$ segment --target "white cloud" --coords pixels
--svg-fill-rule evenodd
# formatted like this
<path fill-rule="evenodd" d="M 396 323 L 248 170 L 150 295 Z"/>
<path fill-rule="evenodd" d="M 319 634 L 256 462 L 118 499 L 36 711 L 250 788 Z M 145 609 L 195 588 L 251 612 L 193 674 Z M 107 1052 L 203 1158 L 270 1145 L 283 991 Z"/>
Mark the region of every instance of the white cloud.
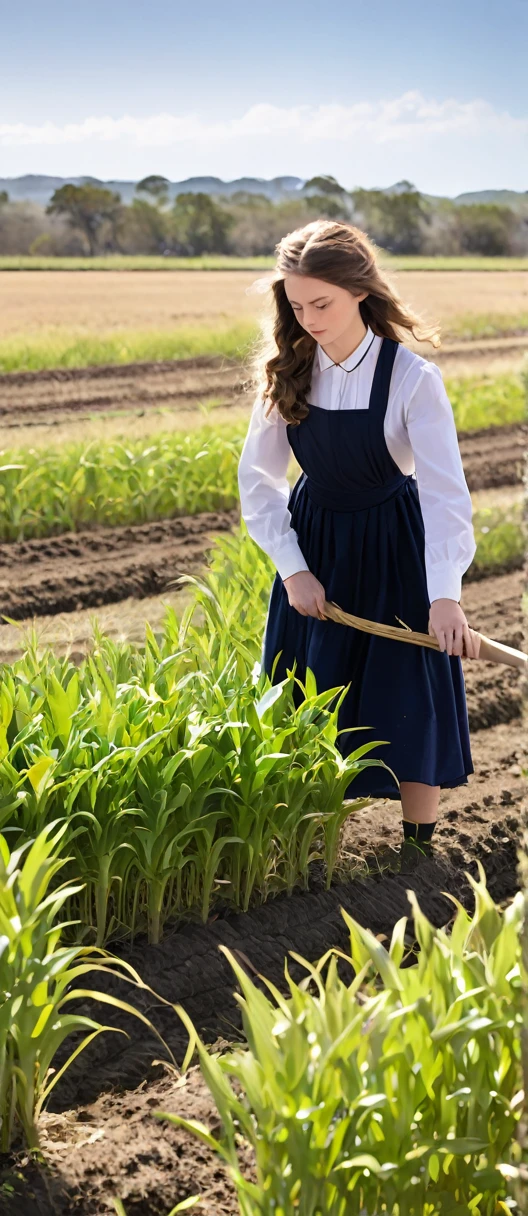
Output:
<path fill-rule="evenodd" d="M 137 146 L 168 148 L 180 143 L 207 146 L 237 142 L 242 137 L 265 137 L 290 134 L 307 144 L 321 140 L 345 142 L 359 135 L 377 143 L 400 142 L 416 137 L 453 133 L 471 135 L 488 133 L 521 136 L 528 136 L 528 118 L 516 118 L 506 111 L 500 112 L 482 98 L 463 103 L 452 98 L 441 101 L 428 99 L 416 91 L 410 91 L 395 99 L 357 103 L 350 105 L 303 105 L 284 108 L 264 103 L 251 106 L 242 116 L 210 122 L 194 114 L 178 115 L 165 112 L 145 117 L 89 117 L 79 123 L 0 124 L 0 146 L 9 147 L 35 145 L 48 147 L 99 141 L 105 143 L 131 141 Z"/>
<path fill-rule="evenodd" d="M 68 176 L 90 174 L 107 180 L 136 179 L 154 171 L 175 180 L 206 173 L 227 180 L 241 176 L 270 177 L 286 173 L 305 178 L 317 173 L 332 173 L 345 187 L 385 185 L 405 177 L 431 193 L 455 194 L 463 190 L 505 187 L 527 190 L 528 116 L 517 117 L 479 98 L 463 102 L 455 98 L 435 99 L 411 89 L 400 96 L 373 101 L 285 106 L 260 102 L 233 116 L 192 112 L 90 117 L 78 122 L 0 123 L 3 175 L 15 176 L 30 172 Z"/>

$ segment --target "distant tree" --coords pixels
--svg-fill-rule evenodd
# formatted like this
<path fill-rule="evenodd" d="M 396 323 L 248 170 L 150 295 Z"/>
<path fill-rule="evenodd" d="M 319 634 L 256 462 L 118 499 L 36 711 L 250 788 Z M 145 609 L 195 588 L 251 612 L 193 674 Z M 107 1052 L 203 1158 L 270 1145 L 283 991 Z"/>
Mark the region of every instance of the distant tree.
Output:
<path fill-rule="evenodd" d="M 97 252 L 97 241 L 100 230 L 107 221 L 111 223 L 114 239 L 116 238 L 118 221 L 122 213 L 121 196 L 105 188 L 87 184 L 80 186 L 67 184 L 55 190 L 46 209 L 47 214 L 65 215 L 71 227 L 81 230 L 87 239 L 91 257 Z"/>
<path fill-rule="evenodd" d="M 349 220 L 352 218 L 353 208 L 349 193 L 330 175 L 317 175 L 306 181 L 300 195 L 306 202 L 311 212 L 315 211 L 322 218 Z"/>
<path fill-rule="evenodd" d="M 394 184 L 394 186 L 388 189 L 385 193 L 389 194 L 416 193 L 417 191 L 415 185 L 406 179 L 402 179 L 402 180 Z"/>
<path fill-rule="evenodd" d="M 309 191 L 321 194 L 336 195 L 343 195 L 348 192 L 342 187 L 332 175 L 317 175 L 305 182 L 303 189 L 303 193 Z"/>
<path fill-rule="evenodd" d="M 163 210 L 157 205 L 142 198 L 134 198 L 131 207 L 127 208 L 126 225 L 126 233 L 132 238 L 134 245 L 144 253 L 163 253 L 170 248 L 171 242 L 169 236 L 170 220 L 167 212 Z"/>
<path fill-rule="evenodd" d="M 255 209 L 261 207 L 272 208 L 274 205 L 271 199 L 263 193 L 244 190 L 238 190 L 229 195 L 229 204 L 243 206 Z"/>
<path fill-rule="evenodd" d="M 357 219 L 375 242 L 394 253 L 410 254 L 421 252 L 424 235 L 424 228 L 430 221 L 431 208 L 426 199 L 415 188 L 392 191 L 356 189 L 352 194 Z M 403 187 L 409 183 L 399 183 Z"/>
<path fill-rule="evenodd" d="M 307 181 L 302 190 L 302 195 L 309 204 L 311 209 L 316 209 L 322 217 L 334 219 L 351 219 L 352 206 L 348 192 L 331 175 L 317 175 Z"/>
<path fill-rule="evenodd" d="M 163 176 L 157 175 L 151 175 L 144 178 L 135 186 L 135 193 L 146 193 L 156 200 L 157 204 L 161 206 L 168 204 L 169 194 L 169 180 Z"/>
<path fill-rule="evenodd" d="M 0 205 L 4 205 L 8 203 L 9 201 L 9 196 L 7 191 L 6 190 L 2 190 L 1 192 L 0 190 Z"/>
<path fill-rule="evenodd" d="M 518 224 L 518 218 L 510 207 L 494 204 L 469 204 L 457 206 L 456 210 L 461 248 L 464 252 L 486 256 L 508 256 L 512 251 L 512 243 Z"/>
<path fill-rule="evenodd" d="M 208 194 L 201 192 L 185 192 L 176 197 L 172 211 L 172 230 L 175 242 L 182 254 L 191 256 L 206 253 L 217 253 L 226 252 L 228 235 L 235 221 L 233 215 L 224 207 L 220 205 Z"/>

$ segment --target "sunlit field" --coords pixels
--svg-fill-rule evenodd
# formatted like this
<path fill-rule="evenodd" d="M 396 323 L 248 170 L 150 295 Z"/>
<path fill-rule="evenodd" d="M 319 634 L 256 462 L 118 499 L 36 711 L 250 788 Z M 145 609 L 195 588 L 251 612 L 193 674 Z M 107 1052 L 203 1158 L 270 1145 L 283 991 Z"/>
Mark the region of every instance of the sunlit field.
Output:
<path fill-rule="evenodd" d="M 0 270 L 20 271 L 24 270 L 39 271 L 77 270 L 87 272 L 98 270 L 174 271 L 179 270 L 219 270 L 268 269 L 274 266 L 274 259 L 271 255 L 244 257 L 225 255 L 205 255 L 194 257 L 108 254 L 110 255 L 89 257 L 0 256 Z M 466 271 L 528 270 L 528 257 L 449 256 L 393 255 L 381 250 L 380 260 L 388 269 L 406 271 L 435 271 L 439 270 Z"/>
<path fill-rule="evenodd" d="M 115 330 L 173 329 L 182 325 L 207 325 L 253 319 L 258 315 L 264 296 L 247 291 L 258 280 L 271 272 L 262 267 L 262 273 L 247 270 L 190 272 L 180 269 L 168 273 L 95 270 L 90 272 L 54 270 L 36 274 L 24 270 L 14 274 L 0 271 L 0 290 L 3 306 L 0 321 L 0 337 L 59 327 L 98 333 Z M 528 268 L 524 270 L 479 272 L 470 270 L 456 272 L 450 270 L 393 272 L 399 292 L 415 307 L 437 320 L 449 330 L 459 324 L 457 319 L 476 315 L 489 318 L 507 316 L 513 326 L 513 318 L 528 315 Z"/>
<path fill-rule="evenodd" d="M 521 1157 L 516 1138 L 521 1108 L 522 902 L 515 873 L 526 769 L 520 668 L 462 659 L 474 766 L 468 784 L 444 789 L 432 856 L 400 857 L 401 805 L 388 799 L 343 797 L 363 767 L 383 765 L 383 739 L 373 721 L 361 725 L 350 757 L 339 752 L 336 690 L 318 690 L 311 672 L 269 685 L 260 652 L 274 568 L 240 522 L 237 468 L 252 402 L 247 362 L 266 297 L 250 288 L 272 263 L 208 258 L 185 267 L 161 258 L 46 264 L 0 265 L 0 417 L 0 917 L 5 945 L 0 960 L 5 1032 L 0 1048 L 0 1144 L 8 1173 L 0 1171 L 0 1201 L 52 1215 L 56 1175 L 67 1197 L 57 1216 L 115 1211 L 118 1216 L 167 1216 L 192 1209 L 200 1216 L 256 1216 L 295 1213 L 302 1194 L 318 1200 L 313 1215 L 518 1216 L 509 1199 Z M 527 433 L 528 272 L 523 262 L 393 259 L 387 262 L 402 294 L 425 318 L 442 323 L 443 348 L 419 347 L 442 367 L 472 501 L 476 554 L 463 579 L 461 604 L 471 627 L 513 649 L 523 646 L 521 597 L 524 585 L 523 475 Z M 244 1023 L 232 994 L 236 985 L 245 996 Z M 292 487 L 301 470 L 292 456 L 286 478 Z M 75 982 L 76 1004 L 62 1006 Z M 27 1151 L 40 1146 L 45 1164 Z"/>

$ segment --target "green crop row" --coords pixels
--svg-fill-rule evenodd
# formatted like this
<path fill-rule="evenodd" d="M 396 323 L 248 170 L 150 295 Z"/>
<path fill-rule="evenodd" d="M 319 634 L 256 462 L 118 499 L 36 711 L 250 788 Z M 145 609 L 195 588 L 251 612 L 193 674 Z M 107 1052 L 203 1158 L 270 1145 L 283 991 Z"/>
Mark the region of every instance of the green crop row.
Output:
<path fill-rule="evenodd" d="M 33 333 L 16 333 L 0 339 L 0 373 L 111 365 L 184 359 L 189 357 L 222 356 L 241 361 L 248 355 L 259 332 L 257 322 L 240 319 L 229 325 L 213 323 L 190 326 L 182 325 L 172 329 L 122 329 L 99 332 L 65 327 L 46 328 Z M 442 330 L 444 341 L 486 339 L 528 333 L 528 313 L 485 314 L 469 313 L 456 317 Z"/>
<path fill-rule="evenodd" d="M 239 504 L 237 469 L 248 420 L 240 419 L 229 427 L 211 423 L 190 432 L 155 433 L 148 439 L 81 442 L 43 449 L 26 447 L 0 451 L 0 540 L 18 540 L 99 525 L 120 525 L 210 510 L 229 509 Z M 467 430 L 514 423 L 526 417 L 525 397 L 521 380 L 513 376 L 501 376 L 490 382 L 477 379 L 448 382 L 457 428 Z"/>
<path fill-rule="evenodd" d="M 81 1014 L 69 1011 L 72 1004 L 85 997 L 119 1007 L 142 1020 L 151 1030 L 155 1029 L 144 1015 L 126 1003 L 98 991 L 83 989 L 83 979 L 88 973 L 109 972 L 145 988 L 139 976 L 129 964 L 93 947 L 67 946 L 62 943 L 60 916 L 65 905 L 80 888 L 78 883 L 55 883 L 66 863 L 59 850 L 68 826 L 49 823 L 37 837 L 11 852 L 6 838 L 0 834 L 0 1151 L 7 1153 L 20 1132 L 31 1149 L 39 1148 L 38 1120 L 41 1109 L 73 1059 L 106 1027 Z M 54 1057 L 65 1040 L 76 1032 L 82 1036 L 59 1070 L 52 1067 Z"/>
<path fill-rule="evenodd" d="M 523 504 L 520 498 L 519 501 L 507 507 L 494 506 L 480 508 L 473 513 L 473 524 L 477 549 L 471 568 L 476 571 L 487 571 L 521 568 L 524 563 L 527 539 L 525 527 L 523 523 Z"/>
<path fill-rule="evenodd" d="M 212 325 L 180 326 L 174 329 L 127 329 L 97 332 L 64 328 L 47 328 L 32 334 L 16 334 L 0 339 L 0 373 L 49 369 L 115 365 L 216 356 L 242 360 L 248 353 L 257 332 L 254 322 L 241 320 L 228 325 Z"/>
<path fill-rule="evenodd" d="M 48 822 L 67 817 L 68 831 L 64 843 L 72 859 L 70 872 L 85 883 L 82 893 L 67 899 L 66 916 L 80 919 L 87 937 L 101 946 L 109 937 L 145 930 L 157 941 L 168 918 L 199 915 L 205 921 L 215 903 L 246 909 L 250 903 L 307 883 L 311 861 L 323 860 L 329 884 L 337 863 L 340 828 L 353 807 L 343 803 L 343 792 L 363 768 L 385 762 L 367 758 L 377 742 L 361 745 L 360 727 L 357 747 L 345 761 L 337 748 L 338 712 L 344 692 L 341 686 L 318 694 L 311 672 L 303 685 L 294 673 L 274 687 L 260 668 L 261 642 L 273 567 L 240 525 L 237 533 L 217 538 L 205 577 L 182 576 L 193 598 L 180 617 L 170 608 L 158 636 L 147 625 L 145 647 L 109 640 L 95 627 L 95 648 L 79 666 L 49 649 L 41 655 L 34 635 L 23 657 L 0 670 L 0 829 L 8 829 L 17 845 L 35 837 Z"/>
<path fill-rule="evenodd" d="M 235 1184 L 241 1216 L 448 1216 L 509 1216 L 516 1209 L 511 1191 L 520 1165 L 520 1146 L 514 1138 L 523 1102 L 521 1055 L 522 999 L 521 929 L 525 910 L 522 892 L 503 913 L 492 903 L 480 865 L 480 881 L 470 880 L 476 903 L 472 918 L 455 899 L 456 914 L 450 933 L 434 927 L 423 915 L 413 892 L 409 893 L 418 948 L 416 960 L 405 947 L 406 919 L 397 922 L 387 947 L 343 911 L 350 934 L 350 953 L 330 950 L 316 966 L 292 954 L 308 974 L 296 984 L 285 967 L 288 997 L 267 980 L 268 997 L 224 947 L 238 985 L 246 1043 L 222 1054 L 207 1051 L 184 1010 L 178 1010 L 190 1033 L 189 1056 L 198 1046 L 201 1069 L 221 1118 L 221 1141 L 199 1122 L 157 1112 L 158 1116 L 184 1128 L 221 1155 Z M 256 1182 L 247 1177 L 247 1143 L 254 1152 Z"/>
<path fill-rule="evenodd" d="M 201 1069 L 221 1119 L 221 1140 L 197 1121 L 157 1112 L 158 1117 L 184 1127 L 222 1157 L 235 1184 L 241 1216 L 375 1216 L 512 1216 L 521 1151 L 516 1135 L 523 1106 L 521 1039 L 525 974 L 521 941 L 527 901 L 521 892 L 501 911 L 490 898 L 479 863 L 480 881 L 471 880 L 476 908 L 471 917 L 454 898 L 456 914 L 449 933 L 430 924 L 410 891 L 415 943 L 410 950 L 405 917 L 396 924 L 388 947 L 343 911 L 350 935 L 349 953 L 331 949 L 314 965 L 293 954 L 308 974 L 300 983 L 293 982 L 286 965 L 287 997 L 266 979 L 271 1000 L 224 947 L 238 985 L 246 1043 L 227 1052 L 207 1051 L 184 1009 L 175 1007 L 190 1033 L 184 1071 L 198 1048 Z M 145 1015 L 119 998 L 83 985 L 88 973 L 105 972 L 147 989 L 131 965 L 95 948 L 64 943 L 61 912 L 82 883 L 56 882 L 68 863 L 62 848 L 69 824 L 50 823 L 22 847 L 14 850 L 0 834 L 0 1147 L 5 1154 L 22 1134 L 29 1149 L 39 1149 L 39 1112 L 73 1060 L 105 1027 L 78 1009 L 78 1000 L 102 1002 L 134 1014 L 154 1031 Z M 57 1070 L 53 1065 L 58 1049 L 74 1033 L 74 1048 Z M 257 1182 L 245 1175 L 248 1147 L 252 1150 Z M 189 1210 L 200 1196 L 185 1198 L 172 1212 Z"/>
<path fill-rule="evenodd" d="M 484 429 L 490 426 L 503 426 L 524 421 L 528 418 L 528 408 L 527 399 L 528 381 L 524 382 L 522 377 L 511 374 L 503 374 L 496 376 L 475 376 L 464 378 L 446 378 L 445 384 L 451 402 L 458 432 Z"/>
<path fill-rule="evenodd" d="M 2 452 L 0 468 L 0 539 L 11 540 L 50 535 L 97 525 L 120 525 L 212 510 L 233 508 L 238 502 L 237 467 L 246 424 L 239 422 L 227 434 L 225 428 L 209 425 L 194 431 L 158 434 L 150 440 L 77 443 L 43 450 L 27 448 Z"/>
<path fill-rule="evenodd" d="M 68 827 L 63 844 L 69 855 L 71 875 L 86 883 L 82 892 L 67 898 L 64 914 L 81 921 L 86 938 L 101 946 L 108 937 L 147 929 L 151 940 L 158 940 L 168 917 L 196 914 L 206 920 L 214 903 L 246 909 L 250 902 L 307 882 L 311 862 L 322 858 L 330 884 L 336 863 L 341 825 L 352 808 L 342 798 L 354 775 L 370 764 L 383 765 L 383 760 L 364 759 L 376 743 L 361 744 L 344 760 L 337 749 L 337 716 L 343 693 L 339 687 L 318 694 L 310 672 L 303 686 L 294 674 L 274 687 L 259 669 L 260 645 L 273 567 L 247 536 L 219 538 L 210 570 L 203 580 L 186 576 L 195 595 L 180 619 L 170 610 L 159 638 L 147 627 L 145 648 L 110 641 L 96 632 L 96 648 L 80 666 L 30 645 L 23 658 L 0 671 L 0 825 L 17 845 L 37 836 L 47 823 L 65 817 Z M 194 622 L 199 608 L 203 622 Z"/>
<path fill-rule="evenodd" d="M 92 270 L 157 270 L 161 271 L 182 270 L 244 270 L 273 268 L 275 263 L 274 255 L 254 255 L 247 257 L 228 255 L 205 255 L 193 257 L 109 254 L 104 256 L 84 257 L 67 257 L 3 255 L 0 259 L 0 270 L 80 270 L 88 272 Z M 452 256 L 393 255 L 381 250 L 381 261 L 388 269 L 398 271 L 436 270 L 451 271 L 515 271 L 528 269 L 528 257 Z"/>

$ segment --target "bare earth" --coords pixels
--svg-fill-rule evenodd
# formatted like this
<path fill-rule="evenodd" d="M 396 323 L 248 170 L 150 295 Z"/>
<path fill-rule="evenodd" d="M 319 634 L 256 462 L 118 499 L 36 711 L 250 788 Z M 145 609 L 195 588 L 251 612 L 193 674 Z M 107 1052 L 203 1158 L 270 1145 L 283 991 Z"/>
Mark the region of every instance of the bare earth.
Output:
<path fill-rule="evenodd" d="M 100 440 L 123 434 L 125 425 L 128 438 L 151 434 L 153 430 L 189 429 L 202 425 L 206 418 L 229 425 L 248 416 L 254 396 L 248 376 L 250 372 L 236 361 L 220 356 L 80 369 L 0 374 L 0 407 L 1 447 L 48 445 L 52 433 L 54 443 L 82 438 Z M 445 376 L 519 370 L 528 352 L 528 334 L 517 338 L 506 338 L 476 343 L 446 343 L 439 352 L 420 351 L 439 365 Z"/>
<path fill-rule="evenodd" d="M 331 946 L 347 949 L 341 906 L 382 938 L 399 918 L 409 912 L 406 891 L 413 888 L 423 909 L 435 924 L 448 925 L 453 910 L 446 892 L 472 907 L 467 872 L 474 875 L 481 860 L 493 898 L 507 901 L 517 887 L 516 854 L 522 803 L 528 795 L 520 767 L 527 764 L 526 686 L 517 670 L 502 664 L 464 660 L 474 770 L 465 786 L 443 791 L 434 858 L 423 862 L 414 873 L 381 873 L 383 849 L 400 840 L 399 803 L 381 799 L 348 819 L 342 837 L 341 880 L 325 892 L 316 871 L 310 890 L 237 916 L 220 912 L 205 926 L 197 924 L 172 929 L 158 947 L 138 942 L 123 951 L 148 984 L 167 1001 L 181 1002 L 209 1041 L 236 1037 L 240 1028 L 231 972 L 217 945 L 225 942 L 254 977 L 256 969 L 281 986 L 285 951 L 294 949 L 313 962 Z M 196 1216 L 237 1216 L 234 1190 L 218 1157 L 186 1133 L 154 1119 L 153 1111 L 167 1109 L 201 1121 L 217 1135 L 218 1114 L 196 1069 L 181 1084 L 152 1060 L 161 1057 L 160 1045 L 129 1017 L 125 1025 L 131 1039 L 107 1034 L 95 1040 L 56 1087 L 51 1110 L 41 1119 L 45 1167 L 22 1151 L 0 1162 L 0 1216 L 105 1216 L 114 1211 L 113 1196 L 122 1197 L 128 1216 L 163 1216 L 186 1197 L 200 1193 Z M 18 618 L 25 629 L 33 618 L 44 637 L 79 661 L 90 646 L 88 615 L 97 607 L 101 624 L 113 634 L 141 638 L 144 620 L 158 625 L 165 602 L 181 607 L 186 593 L 169 585 L 182 572 L 200 570 L 213 535 L 233 526 L 238 510 L 0 546 L 0 610 Z M 151 428 L 156 411 L 168 407 L 174 426 L 202 421 L 196 402 L 216 394 L 223 403 L 214 414 L 229 420 L 248 413 L 233 367 L 225 362 L 190 361 L 179 377 L 163 366 L 0 380 L 0 411 L 10 444 L 53 436 L 108 426 L 107 411 L 116 410 L 119 426 Z M 520 491 L 528 424 L 459 435 L 468 486 L 499 501 Z M 480 579 L 464 578 L 462 605 L 472 627 L 513 647 L 528 649 L 521 604 L 527 571 L 514 570 Z M 509 311 L 500 280 L 519 281 L 515 312 L 526 308 L 526 275 L 477 275 L 471 304 L 466 274 L 405 274 L 406 295 L 435 278 L 435 308 L 457 306 L 465 313 L 478 310 Z M 121 272 L 105 300 L 95 274 L 83 277 L 78 306 L 90 326 L 96 313 L 103 329 L 126 305 L 125 277 L 129 278 L 131 324 L 144 326 L 148 300 L 152 315 L 154 286 L 174 290 L 178 276 L 131 275 Z M 42 314 L 73 317 L 77 275 L 31 275 L 32 299 L 46 278 L 53 278 L 53 294 L 41 300 Z M 181 1062 L 188 1040 L 173 1009 L 146 997 L 144 1007 Z M 210 274 L 225 308 L 230 280 L 232 315 L 240 316 L 240 274 Z M 0 659 L 13 658 L 22 640 L 16 625 L 0 625 Z M 124 1014 L 88 1003 L 86 1011 L 110 1024 L 125 1024 Z M 141 1006 L 141 995 L 125 990 L 118 995 Z M 73 295 L 61 302 L 60 279 Z M 131 279 L 144 286 L 146 300 L 130 284 Z M 186 308 L 197 308 L 189 286 Z M 24 275 L 0 276 L 15 285 Z M 246 1153 L 245 1174 L 251 1176 L 252 1160 Z M 371 856 L 371 873 L 366 872 L 365 856 Z M 302 973 L 291 961 L 294 979 Z M 104 273 L 105 293 L 112 273 Z"/>
<path fill-rule="evenodd" d="M 118 271 L 41 271 L 0 272 L 0 295 L 3 305 L 0 321 L 0 339 L 10 334 L 34 333 L 45 327 L 78 328 L 96 332 L 127 328 L 173 328 L 177 325 L 222 322 L 256 316 L 263 306 L 266 296 L 246 291 L 265 273 L 243 271 L 157 272 Z M 517 314 L 528 311 L 528 273 L 524 271 L 475 272 L 471 271 L 405 271 L 391 276 L 400 294 L 421 313 L 448 326 L 456 315 L 472 313 L 500 313 Z"/>

